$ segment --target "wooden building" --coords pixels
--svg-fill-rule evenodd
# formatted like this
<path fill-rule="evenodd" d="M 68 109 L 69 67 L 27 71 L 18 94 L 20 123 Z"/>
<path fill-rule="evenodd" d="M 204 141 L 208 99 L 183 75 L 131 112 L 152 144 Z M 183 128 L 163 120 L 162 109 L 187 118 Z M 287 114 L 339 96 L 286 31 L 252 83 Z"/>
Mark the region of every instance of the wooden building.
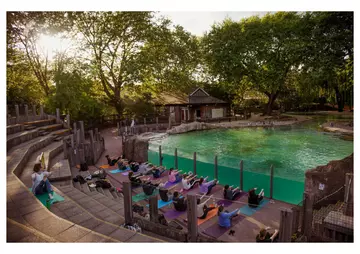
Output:
<path fill-rule="evenodd" d="M 185 122 L 200 121 L 205 121 L 211 119 L 226 117 L 230 114 L 230 104 L 226 102 L 211 96 L 202 88 L 198 88 L 186 97 L 186 95 L 172 94 L 165 93 L 160 96 L 155 103 L 158 108 L 162 108 L 162 112 L 167 116 L 171 116 L 171 121 L 175 123 Z"/>

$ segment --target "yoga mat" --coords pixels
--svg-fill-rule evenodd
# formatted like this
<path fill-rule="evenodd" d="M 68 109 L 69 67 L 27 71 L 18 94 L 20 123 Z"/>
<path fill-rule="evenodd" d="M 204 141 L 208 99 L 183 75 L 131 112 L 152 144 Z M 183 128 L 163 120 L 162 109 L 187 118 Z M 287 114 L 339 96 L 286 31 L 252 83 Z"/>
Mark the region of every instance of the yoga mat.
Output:
<path fill-rule="evenodd" d="M 252 208 L 247 205 L 244 205 L 246 206 L 240 208 L 240 212 L 245 215 L 250 216 L 254 214 L 255 212 L 259 210 L 268 203 L 269 203 L 269 200 L 267 199 L 263 199 L 260 203 L 258 207 L 254 208 Z"/>
<path fill-rule="evenodd" d="M 185 211 L 177 211 L 173 209 L 171 210 L 170 210 L 164 213 L 164 216 L 168 219 L 175 219 L 185 213 L 187 212 Z"/>
<path fill-rule="evenodd" d="M 247 195 L 247 193 L 245 192 L 241 192 L 240 195 L 238 195 L 234 200 L 230 200 L 222 199 L 224 200 L 219 200 L 217 203 L 219 206 L 222 205 L 225 207 L 229 207 L 233 202 L 234 201 L 238 200 L 239 199 L 243 196 Z"/>
<path fill-rule="evenodd" d="M 164 202 L 164 201 L 160 199 L 159 201 L 158 199 L 158 209 L 159 209 L 166 206 L 170 205 L 173 201 L 171 200 L 167 202 Z M 149 207 L 149 204 L 148 204 L 145 206 Z"/>
<path fill-rule="evenodd" d="M 100 168 L 107 169 L 110 167 L 108 164 L 104 164 L 106 165 L 101 165 Z"/>
<path fill-rule="evenodd" d="M 130 173 L 128 171 L 123 173 L 121 174 L 125 176 L 126 176 Z"/>
<path fill-rule="evenodd" d="M 172 183 L 168 181 L 165 185 L 164 188 L 169 188 L 179 183 L 180 181 Z"/>
<path fill-rule="evenodd" d="M 205 222 L 216 216 L 218 211 L 218 208 L 216 208 L 214 209 L 209 212 L 208 213 L 205 219 L 198 219 L 197 225 L 200 225 Z M 213 205 L 212 205 L 209 207 L 213 207 Z"/>
<path fill-rule="evenodd" d="M 35 196 L 46 208 L 46 202 L 49 198 L 49 197 L 48 193 L 44 193 L 40 195 L 35 195 Z M 51 203 L 52 204 L 58 202 L 64 201 L 64 198 L 56 193 L 56 192 L 53 191 L 52 193 L 54 198 L 53 199 Z M 32 191 L 32 188 L 29 188 L 30 191 Z"/>
<path fill-rule="evenodd" d="M 108 171 L 111 173 L 113 174 L 129 171 L 130 169 L 130 167 L 128 167 L 124 170 L 116 169 Z"/>
<path fill-rule="evenodd" d="M 143 192 L 138 194 L 134 196 L 132 196 L 133 203 L 134 202 L 139 202 L 139 201 L 147 199 L 152 196 L 156 196 L 158 194 L 158 190 L 154 190 L 153 194 L 149 196 L 150 195 L 147 195 Z"/>
<path fill-rule="evenodd" d="M 203 233 L 209 236 L 216 238 L 216 239 L 223 235 L 223 234 L 229 230 L 234 226 L 245 218 L 245 216 L 239 215 L 232 219 L 231 226 L 232 227 L 227 228 L 219 226 L 217 222 L 212 225 L 203 231 Z"/>

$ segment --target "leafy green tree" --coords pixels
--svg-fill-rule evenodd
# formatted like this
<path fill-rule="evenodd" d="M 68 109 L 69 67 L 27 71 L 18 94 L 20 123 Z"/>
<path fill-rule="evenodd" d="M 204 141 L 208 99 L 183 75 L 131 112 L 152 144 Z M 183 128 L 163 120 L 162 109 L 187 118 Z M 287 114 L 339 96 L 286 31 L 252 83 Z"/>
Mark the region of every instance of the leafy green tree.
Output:
<path fill-rule="evenodd" d="M 268 14 L 263 17 L 252 17 L 236 22 L 228 19 L 221 23 L 213 26 L 211 31 L 205 35 L 203 42 L 203 47 L 206 60 L 212 74 L 219 77 L 220 82 L 227 82 L 233 84 L 233 86 L 250 85 L 251 88 L 263 93 L 268 97 L 268 102 L 264 113 L 271 114 L 272 108 L 280 92 L 285 86 L 287 77 L 290 70 L 299 68 L 305 48 L 302 39 L 306 29 L 301 24 L 302 20 L 301 15 L 291 12 L 278 12 L 274 14 Z M 241 82 L 245 77 L 247 82 Z"/>

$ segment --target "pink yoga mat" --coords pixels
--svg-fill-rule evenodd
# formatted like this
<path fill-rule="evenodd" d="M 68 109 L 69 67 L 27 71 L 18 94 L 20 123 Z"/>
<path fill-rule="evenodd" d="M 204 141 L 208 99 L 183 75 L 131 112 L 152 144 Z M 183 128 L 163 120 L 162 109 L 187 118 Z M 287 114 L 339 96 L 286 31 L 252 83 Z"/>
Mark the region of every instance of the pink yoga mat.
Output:
<path fill-rule="evenodd" d="M 228 228 L 225 228 L 218 225 L 218 222 L 215 223 L 203 231 L 203 233 L 209 236 L 216 238 L 216 239 L 223 235 L 223 234 L 229 230 L 235 225 L 241 221 L 245 218 L 245 216 L 239 215 L 235 217 L 232 220 L 231 224 L 232 226 Z"/>

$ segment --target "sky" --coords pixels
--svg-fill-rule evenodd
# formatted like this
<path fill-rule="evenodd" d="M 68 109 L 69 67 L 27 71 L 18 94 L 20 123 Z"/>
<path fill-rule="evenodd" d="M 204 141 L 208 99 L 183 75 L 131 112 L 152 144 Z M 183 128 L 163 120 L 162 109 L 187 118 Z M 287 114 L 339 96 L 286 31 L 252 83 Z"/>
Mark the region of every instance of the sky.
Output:
<path fill-rule="evenodd" d="M 255 15 L 263 16 L 267 12 L 195 12 L 197 11 L 191 12 L 182 12 L 160 12 L 159 14 L 169 17 L 174 23 L 182 26 L 188 31 L 197 36 L 203 35 L 204 32 L 210 30 L 212 25 L 216 22 L 222 22 L 225 18 L 229 17 L 235 21 L 239 21 L 243 18 L 248 17 Z"/>

